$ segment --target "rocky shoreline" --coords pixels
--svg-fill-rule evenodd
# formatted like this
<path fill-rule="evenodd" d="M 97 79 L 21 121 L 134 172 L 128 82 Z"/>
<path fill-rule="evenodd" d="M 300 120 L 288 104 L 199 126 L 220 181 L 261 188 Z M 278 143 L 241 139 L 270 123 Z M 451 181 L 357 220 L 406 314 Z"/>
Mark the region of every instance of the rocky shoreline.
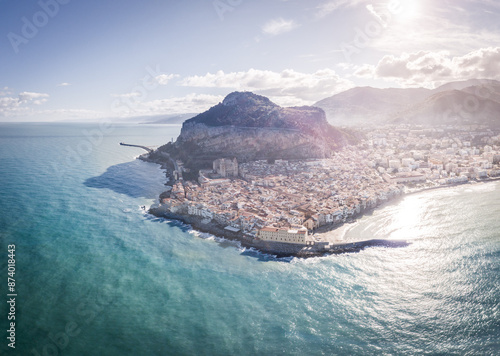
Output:
<path fill-rule="evenodd" d="M 210 234 L 230 240 L 239 241 L 244 248 L 254 248 L 263 253 L 274 255 L 279 258 L 286 257 L 297 257 L 302 258 L 319 257 L 332 254 L 352 253 L 360 251 L 368 247 L 382 246 L 385 247 L 404 247 L 409 245 L 407 241 L 402 241 L 374 239 L 354 242 L 341 242 L 332 244 L 324 243 L 318 243 L 314 245 L 306 246 L 299 244 L 281 243 L 269 241 L 265 241 L 239 232 L 234 232 L 226 230 L 217 224 L 212 222 L 204 222 L 202 218 L 196 216 L 172 213 L 165 207 L 156 204 L 151 207 L 148 212 L 156 217 L 170 219 L 180 221 L 191 226 L 194 230 Z"/>
<path fill-rule="evenodd" d="M 298 257 L 303 258 L 325 256 L 324 255 L 358 252 L 368 247 L 380 246 L 391 247 L 402 247 L 410 245 L 405 241 L 398 241 L 375 239 L 359 241 L 351 241 L 347 242 L 335 240 L 330 242 L 326 241 L 318 241 L 313 245 L 306 245 L 274 242 L 270 241 L 265 241 L 244 233 L 240 231 L 236 232 L 230 231 L 212 221 L 207 222 L 206 219 L 196 216 L 185 214 L 173 213 L 165 206 L 159 204 L 155 204 L 149 209 L 149 213 L 157 217 L 177 220 L 189 225 L 195 230 L 230 240 L 239 241 L 244 248 L 254 248 L 261 252 L 279 257 Z M 458 184 L 450 184 L 438 186 L 415 189 L 389 199 L 375 206 L 365 208 L 349 217 L 349 221 L 344 221 L 323 226 L 314 231 L 314 235 L 328 233 L 334 231 L 347 222 L 356 220 L 356 219 L 372 212 L 379 207 L 398 200 L 403 196 L 418 193 L 425 191 L 446 188 L 466 184 L 473 184 L 470 182 Z M 170 158 L 171 157 L 151 158 L 149 154 L 144 154 L 138 158 L 144 161 L 161 165 L 161 168 L 166 170 L 166 175 L 168 182 L 164 185 L 171 186 L 176 182 L 173 178 L 174 165 Z M 500 180 L 500 177 L 484 179 L 478 182 L 488 182 Z"/>

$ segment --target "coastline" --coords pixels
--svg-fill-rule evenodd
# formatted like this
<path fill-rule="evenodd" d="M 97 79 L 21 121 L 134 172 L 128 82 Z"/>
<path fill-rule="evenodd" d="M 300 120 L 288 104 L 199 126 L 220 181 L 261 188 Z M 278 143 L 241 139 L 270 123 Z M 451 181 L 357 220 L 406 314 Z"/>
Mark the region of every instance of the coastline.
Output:
<path fill-rule="evenodd" d="M 235 233 L 225 230 L 217 224 L 210 222 L 204 223 L 202 219 L 194 216 L 177 214 L 166 211 L 164 207 L 151 207 L 148 212 L 156 217 L 170 219 L 179 221 L 190 226 L 195 230 L 201 232 L 206 233 L 229 240 L 239 241 L 243 247 L 256 249 L 262 253 L 276 256 L 277 258 L 290 257 L 306 258 L 315 257 L 320 257 L 333 254 L 353 253 L 358 252 L 368 247 L 382 246 L 385 247 L 404 247 L 410 244 L 402 240 L 386 240 L 376 239 L 357 241 L 330 243 L 332 244 L 319 244 L 311 246 L 307 246 L 298 244 L 282 243 L 261 240 L 257 238 L 246 236 L 240 232 Z"/>
<path fill-rule="evenodd" d="M 351 216 L 348 221 L 329 225 L 322 226 L 319 233 L 325 233 L 332 234 L 333 238 L 326 239 L 326 241 L 319 241 L 312 245 L 285 243 L 264 240 L 245 234 L 240 231 L 236 232 L 229 231 L 215 222 L 204 219 L 200 217 L 186 214 L 172 213 L 167 207 L 157 203 L 151 206 L 148 213 L 156 217 L 176 220 L 192 227 L 193 230 L 213 235 L 217 237 L 240 242 L 243 248 L 253 248 L 263 253 L 275 256 L 279 258 L 286 257 L 297 257 L 301 258 L 320 257 L 333 254 L 352 253 L 358 252 L 368 247 L 380 246 L 389 247 L 404 247 L 409 245 L 405 240 L 387 240 L 375 239 L 352 241 L 344 241 L 343 237 L 356 221 L 356 219 L 401 196 L 396 196 L 377 206 L 364 209 L 362 211 Z"/>
<path fill-rule="evenodd" d="M 428 191 L 446 188 L 451 188 L 459 186 L 472 185 L 482 183 L 487 183 L 491 182 L 500 181 L 500 177 L 491 177 L 489 178 L 480 180 L 470 181 L 462 183 L 458 183 L 442 185 L 433 187 L 424 188 L 406 193 L 405 192 L 403 196 L 407 196 Z"/>
<path fill-rule="evenodd" d="M 176 220 L 191 226 L 194 230 L 226 239 L 240 242 L 243 248 L 254 248 L 261 252 L 279 257 L 297 257 L 304 258 L 326 256 L 324 255 L 358 252 L 368 247 L 378 246 L 395 247 L 403 247 L 410 244 L 405 241 L 384 240 L 376 239 L 368 240 L 346 241 L 345 237 L 349 230 L 354 227 L 358 219 L 389 204 L 393 204 L 406 196 L 433 190 L 449 188 L 464 185 L 500 181 L 500 177 L 492 177 L 487 179 L 435 186 L 411 190 L 392 197 L 372 207 L 367 207 L 359 212 L 352 215 L 346 220 L 339 222 L 321 226 L 313 231 L 312 236 L 316 241 L 314 245 L 305 245 L 267 241 L 239 232 L 230 231 L 213 221 L 207 221 L 197 216 L 170 212 L 167 207 L 154 203 L 147 212 L 157 217 Z M 164 184 L 169 187 L 175 183 L 173 176 L 174 166 L 157 159 L 151 159 L 148 154 L 143 154 L 137 158 L 147 162 L 158 164 L 166 171 L 166 177 L 168 181 Z"/>
<path fill-rule="evenodd" d="M 374 211 L 396 203 L 404 197 L 435 190 L 449 189 L 461 186 L 474 185 L 484 183 L 490 183 L 500 181 L 500 177 L 493 177 L 477 181 L 469 181 L 464 183 L 460 183 L 441 185 L 433 187 L 429 187 L 410 191 L 411 192 L 404 193 L 400 196 L 390 200 L 373 208 L 367 209 L 356 216 L 353 217 L 355 221 L 345 222 L 331 226 L 326 225 L 321 227 L 315 234 L 319 234 L 323 237 L 333 242 L 335 241 L 340 243 L 345 241 L 344 238 L 348 231 L 356 225 L 358 219 Z"/>

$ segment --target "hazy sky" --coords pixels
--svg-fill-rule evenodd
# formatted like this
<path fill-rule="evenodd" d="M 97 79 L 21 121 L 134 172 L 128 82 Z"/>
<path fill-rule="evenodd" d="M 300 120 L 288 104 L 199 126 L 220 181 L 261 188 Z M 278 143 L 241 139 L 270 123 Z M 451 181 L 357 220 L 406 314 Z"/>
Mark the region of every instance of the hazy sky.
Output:
<path fill-rule="evenodd" d="M 277 103 L 286 106 L 310 104 L 354 86 L 399 87 L 423 86 L 432 88 L 445 82 L 473 78 L 500 79 L 500 1 L 494 0 L 367 0 L 98 0 L 0 0 L 0 121 L 81 120 L 203 111 L 220 102 L 229 92 L 247 90 L 267 96 Z"/>

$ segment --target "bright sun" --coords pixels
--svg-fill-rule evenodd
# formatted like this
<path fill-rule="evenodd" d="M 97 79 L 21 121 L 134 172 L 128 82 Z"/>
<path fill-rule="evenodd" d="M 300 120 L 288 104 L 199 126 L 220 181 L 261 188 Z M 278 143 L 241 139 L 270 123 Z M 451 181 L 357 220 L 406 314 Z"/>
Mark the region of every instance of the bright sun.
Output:
<path fill-rule="evenodd" d="M 399 6 L 398 8 L 397 15 L 396 15 L 399 20 L 406 22 L 418 17 L 420 8 L 419 1 L 417 0 L 399 0 L 397 2 Z"/>

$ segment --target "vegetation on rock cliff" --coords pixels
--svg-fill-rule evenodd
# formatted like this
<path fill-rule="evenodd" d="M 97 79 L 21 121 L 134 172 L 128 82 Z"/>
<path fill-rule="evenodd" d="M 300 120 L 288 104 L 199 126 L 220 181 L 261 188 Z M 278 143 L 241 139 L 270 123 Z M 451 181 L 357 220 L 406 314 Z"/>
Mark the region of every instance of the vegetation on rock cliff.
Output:
<path fill-rule="evenodd" d="M 153 155 L 168 153 L 171 157 L 182 160 L 187 168 L 194 170 L 211 166 L 213 160 L 223 157 L 236 157 L 240 162 L 256 160 L 327 158 L 336 150 L 349 142 L 355 141 L 354 135 L 338 130 L 329 124 L 322 109 L 314 107 L 296 107 L 284 108 L 275 104 L 265 97 L 248 92 L 235 92 L 228 95 L 223 102 L 196 116 L 184 122 L 180 135 L 175 143 L 170 143 L 161 147 Z"/>

